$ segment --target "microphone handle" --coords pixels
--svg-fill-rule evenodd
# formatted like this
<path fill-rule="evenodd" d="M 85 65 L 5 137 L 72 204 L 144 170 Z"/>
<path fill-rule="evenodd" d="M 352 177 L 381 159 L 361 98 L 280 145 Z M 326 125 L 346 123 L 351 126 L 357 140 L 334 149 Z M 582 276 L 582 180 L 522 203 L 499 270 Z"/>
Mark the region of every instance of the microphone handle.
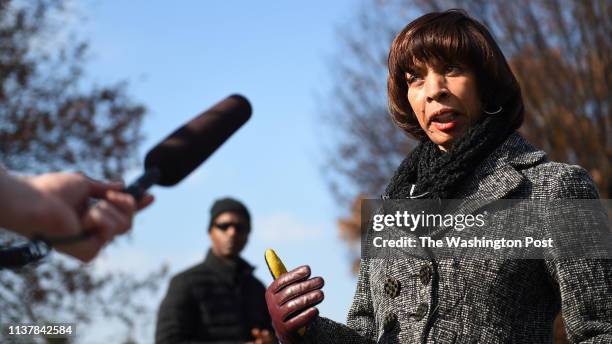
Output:
<path fill-rule="evenodd" d="M 161 171 L 156 167 L 148 169 L 136 180 L 125 188 L 123 192 L 127 193 L 133 196 L 137 203 L 140 201 L 148 189 L 152 186 L 158 183 L 161 178 Z"/>

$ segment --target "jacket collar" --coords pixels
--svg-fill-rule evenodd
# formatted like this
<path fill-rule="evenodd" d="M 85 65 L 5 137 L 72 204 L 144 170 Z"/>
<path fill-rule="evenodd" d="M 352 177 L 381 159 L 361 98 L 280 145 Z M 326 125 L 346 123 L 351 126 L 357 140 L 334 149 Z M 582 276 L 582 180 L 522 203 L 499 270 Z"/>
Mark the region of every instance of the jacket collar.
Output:
<path fill-rule="evenodd" d="M 473 174 L 473 178 L 469 179 L 459 193 L 459 198 L 465 199 L 464 207 L 474 210 L 491 201 L 504 198 L 526 181 L 525 176 L 518 171 L 537 164 L 546 159 L 546 153 L 537 149 L 533 146 L 517 132 L 514 132 L 477 167 Z"/>
<path fill-rule="evenodd" d="M 476 168 L 473 175 L 459 192 L 459 205 L 454 211 L 463 214 L 470 214 L 496 200 L 505 198 L 522 184 L 527 182 L 527 178 L 519 171 L 539 163 L 547 158 L 545 152 L 538 150 L 533 146 L 517 132 L 513 133 Z M 448 231 L 448 228 L 441 228 L 429 234 L 433 237 L 438 236 Z"/>
<path fill-rule="evenodd" d="M 495 164 L 508 164 L 516 168 L 521 169 L 534 165 L 543 160 L 546 156 L 545 152 L 536 148 L 532 145 L 524 138 L 518 132 L 514 131 L 497 149 L 493 151 L 487 159 L 485 159 L 480 167 L 482 169 Z"/>
<path fill-rule="evenodd" d="M 226 260 L 219 257 L 214 254 L 210 248 L 207 253 L 206 257 L 203 263 L 203 266 L 211 270 L 216 274 L 220 276 L 224 276 L 231 280 L 235 279 L 242 275 L 246 275 L 251 274 L 254 268 L 244 260 L 238 256 L 235 260 Z"/>

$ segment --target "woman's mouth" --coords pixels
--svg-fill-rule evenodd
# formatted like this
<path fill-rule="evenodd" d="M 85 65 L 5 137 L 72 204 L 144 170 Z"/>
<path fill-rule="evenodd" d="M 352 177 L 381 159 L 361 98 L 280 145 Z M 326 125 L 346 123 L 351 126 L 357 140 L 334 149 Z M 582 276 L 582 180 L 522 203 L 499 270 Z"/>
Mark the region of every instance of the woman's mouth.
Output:
<path fill-rule="evenodd" d="M 449 131 L 456 127 L 459 121 L 458 114 L 455 112 L 451 112 L 449 111 L 435 116 L 432 120 L 432 125 L 437 129 L 441 131 Z"/>

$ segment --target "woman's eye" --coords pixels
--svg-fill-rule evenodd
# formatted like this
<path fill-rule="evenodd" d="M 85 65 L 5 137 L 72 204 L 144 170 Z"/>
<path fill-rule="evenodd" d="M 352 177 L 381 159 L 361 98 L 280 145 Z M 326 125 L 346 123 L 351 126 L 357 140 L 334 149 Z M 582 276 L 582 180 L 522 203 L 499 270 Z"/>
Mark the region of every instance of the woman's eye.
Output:
<path fill-rule="evenodd" d="M 462 71 L 461 67 L 455 64 L 449 64 L 445 66 L 445 73 L 450 74 L 456 73 L 460 73 Z"/>
<path fill-rule="evenodd" d="M 408 75 L 406 79 L 407 79 L 408 86 L 409 85 L 413 84 L 421 80 L 421 78 L 419 76 L 415 75 Z"/>

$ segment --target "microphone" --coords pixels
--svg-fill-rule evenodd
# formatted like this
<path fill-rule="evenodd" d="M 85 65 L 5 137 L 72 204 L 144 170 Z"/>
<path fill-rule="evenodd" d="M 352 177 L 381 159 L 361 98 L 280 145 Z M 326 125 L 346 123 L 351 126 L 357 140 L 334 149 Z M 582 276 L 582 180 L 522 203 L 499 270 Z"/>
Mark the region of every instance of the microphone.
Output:
<path fill-rule="evenodd" d="M 137 202 L 141 199 L 149 188 L 154 185 L 167 186 L 176 185 L 198 167 L 250 118 L 252 111 L 252 107 L 246 98 L 235 93 L 224 99 L 180 127 L 151 149 L 146 155 L 144 163 L 145 171 L 138 179 L 126 187 L 124 191 L 134 197 Z M 93 232 L 86 230 L 79 234 L 68 236 L 49 238 L 40 236 L 23 245 L 0 249 L 0 267 L 17 268 L 41 259 L 49 253 L 52 245 L 74 243 L 91 237 Z"/>
<path fill-rule="evenodd" d="M 179 182 L 193 171 L 204 161 L 223 143 L 250 118 L 252 111 L 251 106 L 247 99 L 240 95 L 232 95 L 217 104 L 207 111 L 198 116 L 171 134 L 159 144 L 149 151 L 145 159 L 145 169 L 159 168 L 161 172 L 159 185 L 172 186 Z"/>
<path fill-rule="evenodd" d="M 197 116 L 164 139 L 147 153 L 144 164 L 145 168 L 144 174 L 133 183 L 128 186 L 125 191 L 131 194 L 135 199 L 139 200 L 148 188 L 155 184 L 163 186 L 172 186 L 178 183 L 193 171 L 202 163 L 222 144 L 251 117 L 252 110 L 251 105 L 245 97 L 235 94 L 221 101 L 205 112 Z"/>

